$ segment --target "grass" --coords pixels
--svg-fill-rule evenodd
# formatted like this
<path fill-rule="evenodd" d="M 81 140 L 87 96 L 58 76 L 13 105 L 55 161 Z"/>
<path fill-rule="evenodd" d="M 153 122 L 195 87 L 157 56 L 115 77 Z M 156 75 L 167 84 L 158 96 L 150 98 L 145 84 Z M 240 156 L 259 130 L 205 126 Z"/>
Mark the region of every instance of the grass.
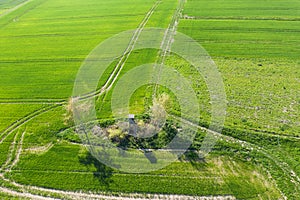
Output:
<path fill-rule="evenodd" d="M 1 67 L 1 76 L 6 77 L 0 81 L 0 98 L 66 98 L 70 96 L 77 71 L 86 55 L 97 45 L 102 41 L 108 37 L 128 29 L 133 29 L 137 26 L 151 6 L 154 1 L 134 1 L 136 6 L 132 3 L 128 2 L 129 7 L 124 4 L 120 7 L 122 1 L 113 1 L 109 3 L 104 3 L 101 1 L 90 0 L 83 3 L 82 1 L 41 1 L 37 0 L 30 3 L 11 14 L 0 19 L 0 25 L 1 31 L 0 35 Z M 24 14 L 19 17 L 17 22 L 10 21 L 13 17 L 18 15 L 24 9 Z M 108 8 L 119 8 L 113 10 Z M 33 4 L 37 7 L 32 8 Z M 3 25 L 1 29 L 1 22 Z"/>
<path fill-rule="evenodd" d="M 272 182 L 264 178 L 263 172 L 255 171 L 259 169 L 250 163 L 245 163 L 225 156 L 219 157 L 210 156 L 205 163 L 197 163 L 194 165 L 188 162 L 176 162 L 165 168 L 155 172 L 144 174 L 126 174 L 115 171 L 111 171 L 112 174 L 100 182 L 92 173 L 98 172 L 95 165 L 84 165 L 80 159 L 86 155 L 85 150 L 78 146 L 63 144 L 57 144 L 50 150 L 41 155 L 24 155 L 22 160 L 19 164 L 13 171 L 12 178 L 24 184 L 44 186 L 44 187 L 68 190 L 105 191 L 114 193 L 117 192 L 126 192 L 176 194 L 203 195 L 217 194 L 221 195 L 232 194 L 239 198 L 244 198 L 257 197 L 257 194 L 268 195 L 276 199 L 279 195 Z M 156 187 L 159 185 L 163 185 L 163 187 Z M 267 190 L 269 194 L 264 194 Z M 102 175 L 105 172 L 101 171 Z"/>
<path fill-rule="evenodd" d="M 299 51 L 298 44 L 300 40 L 299 36 L 299 16 L 296 14 L 299 8 L 299 1 L 281 1 L 228 1 L 212 1 L 208 2 L 198 1 L 187 1 L 184 12 L 185 18 L 180 21 L 179 30 L 191 36 L 203 46 L 213 58 L 223 76 L 228 101 L 227 116 L 223 133 L 256 144 L 261 147 L 268 149 L 269 154 L 279 158 L 283 161 L 288 162 L 292 169 L 299 173 L 296 167 L 299 157 L 299 144 L 298 139 L 278 138 L 278 135 L 299 136 L 298 120 L 299 116 L 299 96 L 297 91 L 299 68 Z M 281 170 L 275 166 L 274 162 L 267 163 L 266 158 L 257 157 L 260 163 L 269 170 L 281 189 L 290 199 L 296 199 L 297 191 L 293 190 L 288 180 L 279 175 Z"/>
<path fill-rule="evenodd" d="M 188 0 L 185 5 L 182 18 L 179 22 L 179 31 L 191 36 L 203 46 L 213 58 L 223 76 L 227 95 L 228 105 L 224 134 L 249 142 L 265 149 L 270 156 L 285 162 L 296 174 L 300 174 L 299 159 L 299 141 L 289 136 L 299 136 L 299 62 L 299 2 L 295 0 L 285 2 L 281 0 L 276 1 L 222 0 L 204 1 Z M 82 146 L 65 141 L 79 142 L 70 130 L 62 132 L 73 125 L 65 125 L 63 121 L 65 109 L 61 106 L 34 117 L 15 131 L 26 131 L 20 162 L 6 176 L 20 183 L 64 190 L 118 193 L 153 193 L 199 195 L 233 195 L 238 199 L 280 199 L 279 189 L 291 199 L 296 199 L 299 193 L 285 172 L 274 161 L 255 149 L 250 151 L 238 144 L 223 141 L 219 141 L 205 162 L 183 159 L 161 170 L 145 174 L 126 174 L 106 167 L 90 156 Z M 13 122 L 44 106 L 39 104 L 26 104 L 35 99 L 44 99 L 54 101 L 66 100 L 71 94 L 74 80 L 81 63 L 91 50 L 103 40 L 121 31 L 136 28 L 155 1 L 154 0 L 104 1 L 91 0 L 85 1 L 34 0 L 8 15 L 0 17 L 0 72 L 0 113 L 0 128 L 1 132 Z M 178 70 L 184 77 L 188 78 L 196 92 L 201 109 L 200 124 L 207 127 L 210 120 L 210 104 L 207 88 L 202 77 L 196 74 L 194 68 L 177 56 L 171 54 L 165 63 Z M 177 1 L 167 0 L 161 2 L 145 27 L 167 27 L 177 6 Z M 158 54 L 157 50 L 147 49 L 132 52 L 119 78 L 133 68 L 142 64 L 154 62 Z M 131 111 L 141 113 L 151 104 L 153 86 L 145 86 L 138 89 L 130 99 Z M 110 101 L 111 91 L 98 99 L 97 109 L 99 118 L 111 118 Z M 0 146 L 1 152 L 8 152 L 15 133 L 14 131 Z M 198 149 L 204 136 L 199 133 L 197 139 L 191 148 Z M 176 101 L 169 90 L 160 86 L 159 91 L 169 93 L 177 110 Z M 44 151 L 31 151 L 30 149 L 48 146 Z M 113 65 L 104 73 L 104 78 L 110 75 Z M 5 162 L 7 155 L 1 153 L 0 162 Z M 11 101 L 19 101 L 25 104 L 12 104 Z M 0 193 L 0 198 L 10 198 Z M 105 80 L 101 79 L 100 86 Z"/>
<path fill-rule="evenodd" d="M 35 104 L 37 105 L 31 104 L 9 104 L 2 103 L 4 104 L 0 104 L 0 114 L 1 112 L 0 119 L 1 123 L 0 124 L 0 132 L 4 131 L 8 126 L 13 124 L 13 123 L 29 114 L 34 111 L 39 109 L 43 107 L 43 105 Z"/>
<path fill-rule="evenodd" d="M 15 131 L 7 137 L 0 146 L 0 148 L 1 152 L 6 152 L 8 153 L 12 142 L 13 142 L 15 134 L 16 134 L 16 131 Z M 4 165 L 8 157 L 8 155 L 4 153 L 1 153 L 0 155 L 0 166 Z"/>
<path fill-rule="evenodd" d="M 299 34 L 298 35 L 300 22 L 296 21 L 260 20 L 248 20 L 226 19 L 197 19 L 193 20 L 181 20 L 179 30 L 189 35 L 196 40 L 214 57 L 219 57 L 224 56 L 234 58 L 262 58 L 269 59 L 298 60 L 299 51 L 298 44 L 300 39 Z"/>
<path fill-rule="evenodd" d="M 298 85 L 299 63 L 299 51 L 298 44 L 300 41 L 299 33 L 300 21 L 295 19 L 293 10 L 298 10 L 299 1 L 289 1 L 288 3 L 281 1 L 268 1 L 263 3 L 260 1 L 245 1 L 241 2 L 226 0 L 228 1 L 212 1 L 209 3 L 205 3 L 198 1 L 188 1 L 185 7 L 184 13 L 189 16 L 195 16 L 195 19 L 182 19 L 180 22 L 179 30 L 189 35 L 199 42 L 208 52 L 212 57 L 217 65 L 223 77 L 227 95 L 228 105 L 226 126 L 237 128 L 242 128 L 261 131 L 275 132 L 281 134 L 298 135 L 299 129 L 297 119 L 299 111 L 299 96 L 297 92 Z M 261 17 L 269 17 L 268 11 L 273 11 L 273 18 L 267 20 L 255 19 Z M 279 20 L 276 18 L 287 18 L 287 20 Z M 245 20 L 245 16 L 250 17 Z M 236 12 L 240 11 L 240 15 Z"/>
<path fill-rule="evenodd" d="M 26 1 L 27 0 L 5 0 L 0 2 L 0 17 L 1 15 L 1 14 L 5 14 L 6 11 L 17 6 Z"/>
<path fill-rule="evenodd" d="M 278 19 L 286 19 L 288 20 L 299 19 L 299 1 L 295 0 L 283 1 L 285 0 L 275 0 L 277 1 L 267 0 L 262 1 L 256 0 L 225 0 L 227 1 L 219 0 L 205 1 L 193 0 L 189 0 L 186 4 L 184 11 L 184 14 L 191 16 L 194 16 L 208 18 L 212 17 L 223 18 L 245 18 Z"/>

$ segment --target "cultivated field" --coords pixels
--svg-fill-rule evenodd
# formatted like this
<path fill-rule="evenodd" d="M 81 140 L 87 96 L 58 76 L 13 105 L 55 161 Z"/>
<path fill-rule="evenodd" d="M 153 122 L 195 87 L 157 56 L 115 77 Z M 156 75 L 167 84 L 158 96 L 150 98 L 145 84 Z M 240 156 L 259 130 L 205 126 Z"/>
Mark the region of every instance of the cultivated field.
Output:
<path fill-rule="evenodd" d="M 300 2 L 296 0 L 283 1 L 255 0 L 113 0 L 109 1 L 99 0 L 27 0 L 22 1 L 2 0 L 0 4 L 0 178 L 0 199 L 128 199 L 132 198 L 147 199 L 256 199 L 298 199 L 300 195 L 300 98 L 299 94 L 300 74 L 299 61 L 300 25 Z M 198 124 L 190 123 L 191 129 L 196 130 L 197 134 L 192 145 L 179 160 L 160 170 L 141 174 L 127 173 L 106 166 L 92 156 L 75 132 L 76 128 L 69 110 L 74 82 L 78 71 L 85 58 L 100 43 L 119 32 L 139 28 L 129 40 L 127 49 L 111 63 L 99 81 L 97 90 L 85 95 L 81 99 L 96 98 L 96 114 L 103 126 L 110 128 L 108 137 L 118 145 L 127 149 L 155 149 L 163 147 L 179 130 L 176 119 L 181 117 L 179 104 L 174 93 L 162 86 L 151 84 L 138 88 L 130 99 L 130 112 L 135 113 L 140 123 L 146 123 L 148 119 L 148 112 L 154 101 L 167 94 L 166 110 L 171 114 L 162 130 L 152 139 L 135 139 L 120 132 L 116 126 L 111 109 L 111 99 L 116 83 L 132 69 L 146 63 L 162 63 L 177 71 L 190 82 L 196 94 L 201 111 Z M 212 116 L 210 95 L 203 76 L 198 74 L 195 68 L 180 56 L 170 52 L 176 32 L 181 32 L 191 37 L 204 47 L 216 64 L 223 78 L 227 99 L 227 110 L 225 124 L 221 134 L 208 129 Z M 169 28 L 162 37 L 162 50 L 152 49 L 133 50 L 145 30 L 150 27 L 161 28 Z M 203 159 L 198 156 L 204 136 L 209 133 L 218 139 L 210 154 Z M 128 161 L 129 165 L 138 161 L 133 159 Z"/>

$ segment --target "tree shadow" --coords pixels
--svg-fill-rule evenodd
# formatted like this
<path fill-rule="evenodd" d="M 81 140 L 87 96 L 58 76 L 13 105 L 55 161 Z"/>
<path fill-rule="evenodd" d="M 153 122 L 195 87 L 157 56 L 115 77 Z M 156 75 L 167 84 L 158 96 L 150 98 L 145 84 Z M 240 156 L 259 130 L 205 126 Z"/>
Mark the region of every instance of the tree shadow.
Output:
<path fill-rule="evenodd" d="M 109 187 L 110 183 L 112 183 L 112 179 L 111 178 L 113 174 L 113 169 L 109 167 L 102 163 L 96 158 L 88 151 L 86 154 L 86 155 L 80 157 L 79 159 L 80 163 L 85 165 L 88 166 L 94 166 L 96 169 L 97 170 L 93 172 L 94 178 L 96 178 L 101 184 L 102 185 L 106 187 Z"/>
<path fill-rule="evenodd" d="M 154 154 L 153 152 L 149 151 L 144 151 L 144 153 L 145 157 L 149 160 L 151 164 L 157 163 L 157 159 Z"/>
<path fill-rule="evenodd" d="M 191 163 L 192 166 L 199 171 L 205 171 L 207 167 L 207 163 L 205 159 L 206 158 L 200 155 L 195 151 L 191 151 L 193 150 L 185 152 L 183 156 L 179 159 L 182 161 L 188 162 Z"/>

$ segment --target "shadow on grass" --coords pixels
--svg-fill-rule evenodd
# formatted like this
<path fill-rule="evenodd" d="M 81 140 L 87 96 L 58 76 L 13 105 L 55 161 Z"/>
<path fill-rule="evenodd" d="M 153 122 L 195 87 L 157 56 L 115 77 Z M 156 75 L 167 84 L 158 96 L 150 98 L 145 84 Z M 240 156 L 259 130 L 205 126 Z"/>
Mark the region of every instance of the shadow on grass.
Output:
<path fill-rule="evenodd" d="M 111 178 L 113 174 L 113 169 L 107 166 L 99 161 L 88 151 L 86 154 L 86 155 L 80 157 L 79 159 L 80 163 L 85 165 L 87 166 L 91 166 L 95 167 L 96 171 L 93 172 L 94 177 L 98 180 L 99 180 L 100 184 L 106 187 L 109 187 L 110 183 L 112 183 L 112 179 Z"/>
<path fill-rule="evenodd" d="M 194 151 L 187 151 L 180 159 L 180 161 L 192 163 L 190 164 L 196 169 L 200 171 L 205 171 L 207 167 L 207 163 L 204 157 L 198 156 L 200 155 L 196 152 Z"/>

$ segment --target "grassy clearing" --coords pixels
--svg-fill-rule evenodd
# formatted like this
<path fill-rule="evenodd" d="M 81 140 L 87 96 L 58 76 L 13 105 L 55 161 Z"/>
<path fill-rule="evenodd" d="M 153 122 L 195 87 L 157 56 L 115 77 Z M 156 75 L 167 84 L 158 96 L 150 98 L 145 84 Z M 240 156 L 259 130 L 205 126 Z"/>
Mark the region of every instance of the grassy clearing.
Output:
<path fill-rule="evenodd" d="M 229 102 L 228 107 L 226 124 L 231 127 L 265 131 L 271 132 L 284 135 L 292 135 L 299 136 L 299 96 L 297 92 L 298 84 L 298 71 L 297 64 L 277 61 L 278 62 L 259 60 L 236 60 L 218 59 L 216 62 L 222 73 L 228 94 L 227 99 Z"/>

